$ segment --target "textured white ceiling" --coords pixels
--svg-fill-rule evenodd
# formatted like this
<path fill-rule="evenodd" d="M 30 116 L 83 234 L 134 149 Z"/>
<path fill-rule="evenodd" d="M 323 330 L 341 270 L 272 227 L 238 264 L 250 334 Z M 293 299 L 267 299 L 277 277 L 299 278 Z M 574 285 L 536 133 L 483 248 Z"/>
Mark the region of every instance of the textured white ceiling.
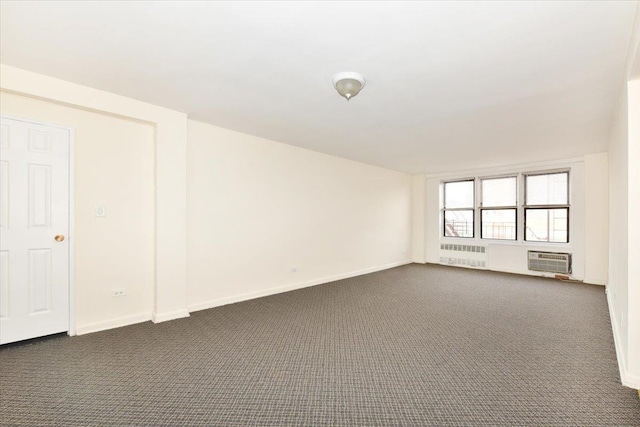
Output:
<path fill-rule="evenodd" d="M 194 119 L 270 139 L 397 170 L 416 173 L 428 173 L 577 156 L 606 150 L 606 139 L 616 99 L 620 92 L 636 2 L 284 2 L 1 2 L 1 59 L 2 63 L 120 94 L 188 113 Z M 332 75 L 342 71 L 362 72 L 368 83 L 359 96 L 347 103 L 331 86 Z"/>

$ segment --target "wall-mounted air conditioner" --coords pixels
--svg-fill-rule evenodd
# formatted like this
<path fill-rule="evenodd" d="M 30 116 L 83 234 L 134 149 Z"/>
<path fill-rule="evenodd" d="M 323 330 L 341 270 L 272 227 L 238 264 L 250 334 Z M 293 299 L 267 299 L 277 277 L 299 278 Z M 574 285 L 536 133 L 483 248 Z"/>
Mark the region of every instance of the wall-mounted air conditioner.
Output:
<path fill-rule="evenodd" d="M 528 269 L 535 271 L 556 273 L 565 274 L 571 274 L 571 254 L 567 253 L 541 252 L 537 251 L 528 251 Z"/>

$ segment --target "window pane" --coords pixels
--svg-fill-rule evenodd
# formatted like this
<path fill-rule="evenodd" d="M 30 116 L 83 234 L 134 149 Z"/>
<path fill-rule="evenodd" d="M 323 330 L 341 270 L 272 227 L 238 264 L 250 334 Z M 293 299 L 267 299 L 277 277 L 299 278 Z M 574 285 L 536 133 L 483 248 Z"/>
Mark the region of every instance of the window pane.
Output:
<path fill-rule="evenodd" d="M 482 238 L 491 239 L 516 240 L 516 209 L 505 209 L 503 210 L 482 210 Z"/>
<path fill-rule="evenodd" d="M 458 182 L 449 182 L 444 184 L 444 192 L 445 196 L 444 205 L 445 208 L 474 208 L 474 181 L 460 181 Z"/>
<path fill-rule="evenodd" d="M 482 180 L 482 207 L 493 207 L 516 206 L 516 177 L 505 177 L 507 178 L 486 179 Z"/>
<path fill-rule="evenodd" d="M 526 176 L 526 204 L 529 205 L 568 204 L 568 172 L 550 174 Z"/>
<path fill-rule="evenodd" d="M 538 241 L 563 243 L 568 242 L 568 208 L 559 208 L 557 209 L 525 209 L 525 222 L 526 226 L 525 235 L 525 240 L 530 241 Z"/>
<path fill-rule="evenodd" d="M 473 231 L 474 224 L 474 210 L 465 210 L 463 211 L 445 211 L 444 236 L 449 237 L 466 237 L 473 238 L 474 229 Z"/>

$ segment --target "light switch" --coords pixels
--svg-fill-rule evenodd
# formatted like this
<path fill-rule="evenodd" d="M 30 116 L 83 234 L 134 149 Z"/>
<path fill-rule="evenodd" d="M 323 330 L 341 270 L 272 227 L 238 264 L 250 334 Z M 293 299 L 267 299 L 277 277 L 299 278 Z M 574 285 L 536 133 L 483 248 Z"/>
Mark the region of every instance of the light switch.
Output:
<path fill-rule="evenodd" d="M 95 208 L 95 216 L 98 217 L 106 217 L 106 205 L 96 205 Z"/>

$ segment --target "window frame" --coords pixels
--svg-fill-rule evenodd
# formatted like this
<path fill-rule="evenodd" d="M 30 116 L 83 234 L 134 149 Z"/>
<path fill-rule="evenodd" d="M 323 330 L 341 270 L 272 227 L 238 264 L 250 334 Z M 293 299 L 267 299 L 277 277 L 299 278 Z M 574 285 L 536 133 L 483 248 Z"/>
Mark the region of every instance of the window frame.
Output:
<path fill-rule="evenodd" d="M 488 240 L 510 242 L 518 242 L 518 207 L 519 194 L 518 175 L 520 174 L 515 174 L 481 177 L 477 179 L 480 181 L 479 192 L 480 192 L 478 206 L 480 226 L 480 240 Z M 511 210 L 515 211 L 515 230 L 513 239 L 502 239 L 486 237 L 483 236 L 483 210 Z M 483 182 L 498 179 L 504 179 L 507 178 L 513 178 L 515 182 L 515 199 L 513 205 L 498 206 L 484 207 L 483 204 L 484 189 L 482 184 Z"/>
<path fill-rule="evenodd" d="M 570 181 L 571 177 L 570 169 L 559 169 L 555 170 L 528 172 L 522 173 L 523 177 L 523 202 L 522 206 L 523 216 L 523 223 L 524 227 L 523 232 L 523 242 L 529 243 L 550 244 L 569 244 L 571 240 L 570 232 L 571 228 L 571 220 L 570 216 L 571 208 L 571 195 L 570 191 L 571 183 Z M 540 210 L 542 209 L 566 209 L 567 215 L 567 222 L 566 241 L 561 242 L 552 241 L 528 240 L 526 231 L 527 229 L 527 210 Z M 565 204 L 537 204 L 529 205 L 527 199 L 527 178 L 531 176 L 555 175 L 558 174 L 567 174 L 566 185 L 567 185 L 566 194 L 567 195 Z"/>
<path fill-rule="evenodd" d="M 462 178 L 464 179 L 447 180 L 441 182 L 443 195 L 442 202 L 442 237 L 446 238 L 463 239 L 476 239 L 476 211 L 477 199 L 476 194 L 477 190 L 476 185 L 476 178 Z M 473 182 L 473 203 L 471 207 L 455 208 L 446 208 L 446 185 L 452 183 L 458 183 L 461 182 Z M 472 236 L 447 236 L 446 233 L 447 230 L 446 225 L 446 211 L 472 211 Z"/>

